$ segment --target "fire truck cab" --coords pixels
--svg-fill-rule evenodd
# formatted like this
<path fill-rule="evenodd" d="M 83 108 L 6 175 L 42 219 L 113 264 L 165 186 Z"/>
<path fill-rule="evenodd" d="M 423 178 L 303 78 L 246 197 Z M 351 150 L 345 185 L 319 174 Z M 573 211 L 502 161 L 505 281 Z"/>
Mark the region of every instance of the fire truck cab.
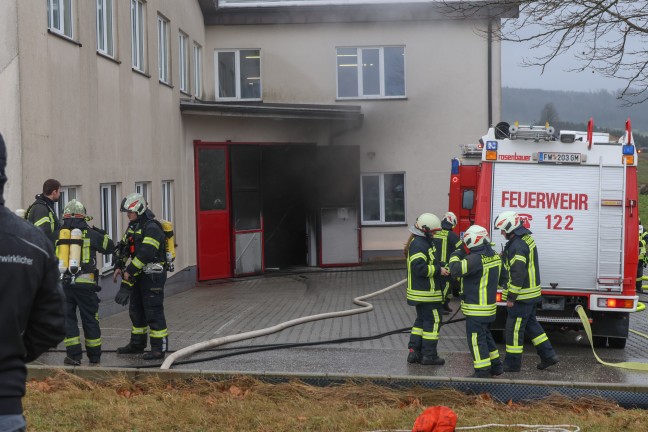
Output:
<path fill-rule="evenodd" d="M 495 250 L 501 251 L 507 240 L 498 232 L 492 232 L 495 216 L 506 210 L 517 211 L 532 232 L 539 252 L 540 277 L 543 297 L 537 313 L 538 320 L 545 327 L 557 327 L 563 330 L 583 328 L 574 307 L 581 304 L 591 321 L 595 345 L 624 349 L 628 333 L 630 312 L 636 311 L 638 299 L 635 288 L 638 260 L 638 211 L 637 152 L 632 140 L 630 121 L 626 122 L 626 134 L 616 142 L 610 142 L 609 133 L 593 133 L 593 124 L 591 120 L 587 132 L 569 131 L 556 132 L 549 125 L 535 126 L 510 125 L 503 122 L 490 129 L 477 145 L 462 147 L 462 158 L 452 159 L 449 200 L 449 207 L 458 217 L 458 230 L 462 232 L 474 223 L 488 228 Z M 506 318 L 506 303 L 498 301 L 497 319 L 491 326 L 495 338 L 502 341 Z"/>

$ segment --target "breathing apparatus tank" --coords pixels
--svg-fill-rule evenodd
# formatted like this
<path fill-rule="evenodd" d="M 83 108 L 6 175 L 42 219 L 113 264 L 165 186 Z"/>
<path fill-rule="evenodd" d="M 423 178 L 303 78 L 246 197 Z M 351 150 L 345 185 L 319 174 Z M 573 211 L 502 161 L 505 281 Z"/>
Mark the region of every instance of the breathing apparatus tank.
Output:
<path fill-rule="evenodd" d="M 69 261 L 70 243 L 65 241 L 69 240 L 71 236 L 71 231 L 66 228 L 62 228 L 59 233 L 59 240 L 65 240 L 61 244 L 58 244 L 56 249 L 57 257 L 59 261 L 58 266 L 59 271 L 61 274 L 65 273 L 68 268 Z"/>
<path fill-rule="evenodd" d="M 82 230 L 76 228 L 71 231 L 70 240 L 80 240 L 71 244 L 69 248 L 69 263 L 68 268 L 71 274 L 76 274 L 80 269 L 81 250 Z"/>
<path fill-rule="evenodd" d="M 164 232 L 166 239 L 165 246 L 166 260 L 169 271 L 174 271 L 174 265 L 172 264 L 176 257 L 174 238 L 173 226 L 172 222 L 165 220 L 160 220 L 160 223 Z"/>

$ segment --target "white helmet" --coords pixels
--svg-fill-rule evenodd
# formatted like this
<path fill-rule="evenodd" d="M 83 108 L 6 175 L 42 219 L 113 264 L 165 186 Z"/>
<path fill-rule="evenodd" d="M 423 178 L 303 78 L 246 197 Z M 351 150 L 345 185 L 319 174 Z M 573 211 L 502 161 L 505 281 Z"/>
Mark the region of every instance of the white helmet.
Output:
<path fill-rule="evenodd" d="M 147 207 L 146 201 L 142 195 L 138 193 L 132 193 L 125 197 L 122 201 L 120 208 L 121 212 L 133 212 L 138 215 L 142 215 L 146 211 Z"/>
<path fill-rule="evenodd" d="M 490 240 L 487 229 L 483 227 L 478 225 L 472 225 L 464 232 L 463 237 L 463 241 L 466 246 L 470 249 L 481 245 L 490 243 Z"/>
<path fill-rule="evenodd" d="M 456 215 L 452 212 L 451 213 L 450 211 L 446 213 L 443 218 L 443 221 L 445 221 L 452 225 L 453 229 L 457 224 L 457 219 Z"/>
<path fill-rule="evenodd" d="M 503 231 L 507 234 L 510 233 L 521 225 L 521 221 L 520 217 L 516 212 L 512 211 L 504 211 L 497 216 L 494 223 L 495 229 Z"/>
<path fill-rule="evenodd" d="M 644 230 L 644 229 L 643 225 L 640 225 L 638 226 L 639 230 L 639 234 L 643 234 Z"/>
<path fill-rule="evenodd" d="M 84 205 L 79 201 L 75 199 L 72 199 L 65 205 L 63 213 L 63 218 L 84 218 L 86 215 L 86 210 Z"/>
<path fill-rule="evenodd" d="M 417 228 L 425 233 L 430 233 L 437 230 L 441 229 L 441 223 L 438 217 L 431 213 L 422 213 L 417 219 L 416 224 L 416 228 Z"/>

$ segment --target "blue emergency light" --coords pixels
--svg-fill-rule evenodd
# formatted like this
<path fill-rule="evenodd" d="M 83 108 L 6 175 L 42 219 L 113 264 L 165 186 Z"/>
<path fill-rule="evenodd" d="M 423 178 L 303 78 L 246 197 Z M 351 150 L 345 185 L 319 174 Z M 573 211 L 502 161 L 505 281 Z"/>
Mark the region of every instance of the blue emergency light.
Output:
<path fill-rule="evenodd" d="M 456 175 L 454 174 L 459 174 L 459 169 L 460 163 L 458 159 L 457 158 L 453 158 L 451 162 L 451 174 Z"/>
<path fill-rule="evenodd" d="M 623 154 L 624 155 L 634 155 L 635 150 L 634 145 L 630 144 L 625 144 L 627 145 L 623 145 L 623 150 L 622 148 Z"/>

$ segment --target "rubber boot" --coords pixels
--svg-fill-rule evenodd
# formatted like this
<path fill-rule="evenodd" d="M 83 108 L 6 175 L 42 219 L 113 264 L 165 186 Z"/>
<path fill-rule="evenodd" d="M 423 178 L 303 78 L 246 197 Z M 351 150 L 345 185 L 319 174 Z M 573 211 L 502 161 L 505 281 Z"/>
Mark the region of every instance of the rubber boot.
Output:
<path fill-rule="evenodd" d="M 409 363 L 420 363 L 421 361 L 421 356 L 422 358 L 420 351 L 417 351 L 413 349 L 410 349 L 408 354 L 407 361 Z"/>
<path fill-rule="evenodd" d="M 127 345 L 123 347 L 119 347 L 117 350 L 117 354 L 132 354 L 143 353 L 145 348 L 144 346 L 137 346 L 133 345 L 129 342 Z"/>

